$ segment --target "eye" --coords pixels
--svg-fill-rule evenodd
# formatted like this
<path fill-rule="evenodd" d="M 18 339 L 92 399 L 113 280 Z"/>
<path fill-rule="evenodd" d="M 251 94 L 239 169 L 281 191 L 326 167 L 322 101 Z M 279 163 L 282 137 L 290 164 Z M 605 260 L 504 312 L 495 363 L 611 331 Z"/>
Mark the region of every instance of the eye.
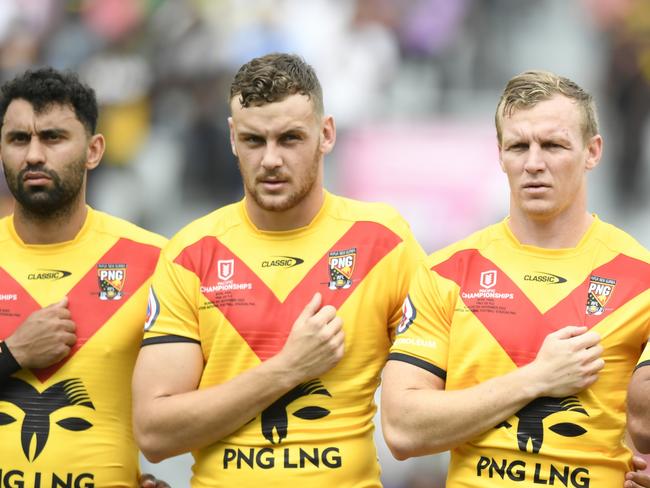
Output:
<path fill-rule="evenodd" d="M 550 141 L 543 144 L 543 148 L 550 150 L 552 150 L 564 148 L 564 144 L 563 146 L 562 144 L 555 142 Z"/>
<path fill-rule="evenodd" d="M 282 143 L 286 144 L 290 144 L 302 141 L 303 137 L 299 134 L 295 133 L 289 133 L 282 135 L 281 140 Z"/>
<path fill-rule="evenodd" d="M 243 137 L 244 144 L 245 143 L 250 146 L 262 145 L 264 143 L 264 139 L 262 137 L 254 135 L 247 135 Z"/>
<path fill-rule="evenodd" d="M 41 138 L 45 141 L 51 142 L 55 142 L 60 140 L 62 139 L 62 135 L 60 132 L 56 131 L 45 131 L 41 134 Z"/>
<path fill-rule="evenodd" d="M 524 151 L 528 149 L 528 144 L 521 142 L 517 143 L 515 143 L 510 145 L 507 149 L 511 151 L 519 152 Z"/>
<path fill-rule="evenodd" d="M 30 139 L 30 138 L 29 134 L 25 133 L 14 133 L 10 135 L 9 140 L 12 143 L 17 143 L 19 144 L 24 143 L 28 143 Z"/>

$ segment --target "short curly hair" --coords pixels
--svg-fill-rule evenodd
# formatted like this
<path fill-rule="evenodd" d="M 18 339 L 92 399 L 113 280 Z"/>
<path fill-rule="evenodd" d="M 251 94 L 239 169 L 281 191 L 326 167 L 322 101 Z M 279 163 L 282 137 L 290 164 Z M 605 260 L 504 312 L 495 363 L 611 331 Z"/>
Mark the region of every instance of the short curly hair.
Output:
<path fill-rule="evenodd" d="M 78 119 L 82 123 L 89 134 L 95 134 L 98 116 L 98 107 L 95 93 L 93 89 L 80 81 L 75 73 L 67 71 L 59 71 L 49 67 L 33 70 L 28 70 L 24 73 L 5 83 L 0 89 L 0 128 L 4 120 L 6 111 L 11 102 L 16 99 L 23 99 L 30 103 L 37 113 L 45 111 L 52 105 L 67 105 L 73 108 Z"/>
<path fill-rule="evenodd" d="M 261 57 L 255 58 L 242 66 L 235 76 L 230 88 L 230 102 L 237 96 L 242 107 L 258 106 L 283 100 L 290 95 L 299 94 L 307 96 L 312 102 L 317 113 L 322 116 L 324 110 L 322 88 L 313 68 L 298 55 L 283 53 L 272 53 Z"/>
<path fill-rule="evenodd" d="M 557 95 L 562 95 L 576 103 L 582 112 L 582 129 L 584 140 L 588 139 L 599 133 L 598 120 L 594 101 L 591 95 L 570 79 L 545 71 L 525 71 L 509 80 L 498 103 L 495 115 L 495 122 L 499 144 L 502 136 L 501 123 L 504 116 L 511 116 L 516 110 L 531 108 L 538 103 L 549 99 Z"/>

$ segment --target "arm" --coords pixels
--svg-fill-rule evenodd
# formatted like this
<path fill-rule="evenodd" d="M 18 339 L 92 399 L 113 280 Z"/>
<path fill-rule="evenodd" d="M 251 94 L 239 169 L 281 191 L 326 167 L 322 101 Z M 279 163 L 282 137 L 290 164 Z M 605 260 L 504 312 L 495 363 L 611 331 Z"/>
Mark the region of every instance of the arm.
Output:
<path fill-rule="evenodd" d="M 41 368 L 46 367 L 59 361 L 68 355 L 72 346 L 76 343 L 75 325 L 71 318 L 70 312 L 68 308 L 68 300 L 66 296 L 61 301 L 34 312 L 4 341 L 3 354 L 6 354 L 5 346 L 10 353 L 5 358 L 0 360 L 4 365 L 11 355 L 20 368 Z M 1 367 L 0 382 L 14 372 Z"/>
<path fill-rule="evenodd" d="M 636 448 L 643 453 L 650 453 L 650 410 L 647 403 L 650 399 L 650 364 L 643 362 L 637 368 L 634 372 L 628 387 L 627 416 L 627 422 L 628 430 Z"/>
<path fill-rule="evenodd" d="M 450 449 L 477 437 L 513 415 L 535 398 L 543 396 L 561 397 L 571 395 L 591 385 L 597 378 L 597 373 L 605 365 L 600 356 L 603 348 L 598 344 L 599 336 L 594 332 L 585 332 L 587 328 L 570 326 L 548 335 L 533 362 L 507 374 L 465 389 L 446 391 L 443 379 L 416 366 L 399 361 L 389 361 L 385 369 L 382 390 L 382 429 L 388 446 L 395 457 L 401 460 L 409 457 L 435 453 Z"/>
<path fill-rule="evenodd" d="M 319 376 L 336 365 L 343 355 L 344 339 L 341 320 L 332 306 L 321 307 L 321 295 L 316 294 L 297 319 L 282 350 L 275 356 L 225 383 L 197 390 L 203 370 L 203 355 L 199 345 L 191 343 L 158 344 L 143 347 L 137 361 L 133 380 L 134 412 L 134 428 L 137 442 L 145 455 L 151 462 L 158 462 L 168 457 L 206 446 L 219 440 L 235 431 L 284 394 L 301 383 Z"/>

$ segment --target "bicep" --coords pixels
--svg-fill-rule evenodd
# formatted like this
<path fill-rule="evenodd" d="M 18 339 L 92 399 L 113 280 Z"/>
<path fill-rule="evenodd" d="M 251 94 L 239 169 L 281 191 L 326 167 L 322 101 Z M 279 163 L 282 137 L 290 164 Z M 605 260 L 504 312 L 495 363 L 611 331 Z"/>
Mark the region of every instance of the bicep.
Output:
<path fill-rule="evenodd" d="M 441 378 L 430 372 L 420 367 L 404 361 L 396 360 L 389 360 L 386 365 L 383 372 L 382 387 L 382 403 L 397 403 L 404 398 L 404 393 L 409 390 L 444 390 L 445 385 L 445 381 Z"/>
<path fill-rule="evenodd" d="M 200 380 L 204 365 L 201 347 L 198 343 L 189 342 L 154 344 L 141 347 L 135 367 L 133 379 L 133 389 L 134 401 L 149 401 L 164 397 L 196 390 Z"/>

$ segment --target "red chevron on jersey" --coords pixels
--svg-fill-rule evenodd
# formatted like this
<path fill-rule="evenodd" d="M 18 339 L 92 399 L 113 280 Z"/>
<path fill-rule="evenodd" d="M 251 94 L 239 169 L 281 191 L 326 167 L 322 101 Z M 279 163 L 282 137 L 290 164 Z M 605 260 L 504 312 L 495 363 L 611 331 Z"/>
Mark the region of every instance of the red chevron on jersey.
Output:
<path fill-rule="evenodd" d="M 121 239 L 98 260 L 96 264 L 111 263 L 125 264 L 128 269 L 127 285 L 128 289 L 123 300 L 99 300 L 99 291 L 98 274 L 94 264 L 85 276 L 68 292 L 68 305 L 72 319 L 76 325 L 77 340 L 68 356 L 61 361 L 44 369 L 33 370 L 34 375 L 43 383 L 63 366 L 128 300 L 133 293 L 150 277 L 159 254 L 159 248 L 150 245 L 138 243 L 127 239 Z M 20 317 L 9 317 L 7 336 L 11 334 L 31 313 L 41 308 L 39 304 L 21 287 L 20 295 Z M 3 272 L 0 276 L 0 286 L 5 290 L 5 283 L 15 283 L 14 288 L 20 287 L 9 275 Z"/>
<path fill-rule="evenodd" d="M 455 254 L 432 269 L 442 276 L 455 282 L 460 288 L 460 295 L 464 303 L 490 332 L 517 366 L 523 366 L 534 359 L 543 341 L 548 334 L 567 325 L 582 325 L 592 328 L 611 312 L 643 292 L 647 288 L 639 278 L 639 274 L 650 272 L 650 264 L 620 254 L 609 262 L 593 270 L 586 279 L 567 296 L 543 315 L 537 308 L 507 275 L 495 264 L 481 255 L 478 250 L 468 249 Z M 607 311 L 600 315 L 587 315 L 586 306 L 590 279 L 593 275 L 613 279 L 617 282 L 615 291 L 607 303 Z"/>
<path fill-rule="evenodd" d="M 8 273 L 4 269 L 0 268 L 0 339 L 4 339 L 10 336 L 25 319 L 27 316 L 40 307 L 38 304 L 24 288 Z"/>
<path fill-rule="evenodd" d="M 372 222 L 356 222 L 323 256 L 282 303 L 256 274 L 227 247 L 215 237 L 205 237 L 183 250 L 174 262 L 195 274 L 200 280 L 204 296 L 217 307 L 262 361 L 276 354 L 284 344 L 295 319 L 317 291 L 323 295 L 323 303 L 340 307 L 377 263 L 401 242 L 401 238 L 383 225 Z M 357 249 L 351 287 L 328 289 L 330 278 L 329 254 L 334 251 Z M 219 281 L 219 272 L 223 278 L 225 272 L 235 285 L 230 287 L 228 300 L 220 299 L 212 290 L 211 285 Z M 246 300 L 247 306 L 234 305 L 238 300 Z"/>

